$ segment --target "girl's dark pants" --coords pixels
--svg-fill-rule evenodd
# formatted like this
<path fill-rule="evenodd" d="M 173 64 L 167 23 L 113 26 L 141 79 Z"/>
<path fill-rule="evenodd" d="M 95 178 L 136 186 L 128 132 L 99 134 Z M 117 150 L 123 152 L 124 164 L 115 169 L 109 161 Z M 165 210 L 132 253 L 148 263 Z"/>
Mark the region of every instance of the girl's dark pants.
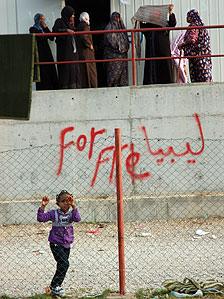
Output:
<path fill-rule="evenodd" d="M 51 283 L 51 287 L 54 288 L 58 286 L 61 286 L 63 282 L 66 275 L 67 271 L 69 267 L 69 262 L 70 248 L 66 248 L 61 245 L 50 243 L 50 247 L 55 260 L 56 260 L 57 264 L 57 266 L 56 271 Z"/>

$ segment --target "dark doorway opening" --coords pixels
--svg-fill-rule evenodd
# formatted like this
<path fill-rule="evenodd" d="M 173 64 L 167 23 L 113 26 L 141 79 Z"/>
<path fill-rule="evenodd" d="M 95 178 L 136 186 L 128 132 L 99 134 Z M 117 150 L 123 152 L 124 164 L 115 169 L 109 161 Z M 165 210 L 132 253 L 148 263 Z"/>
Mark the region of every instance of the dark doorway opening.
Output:
<path fill-rule="evenodd" d="M 82 12 L 88 12 L 90 16 L 90 22 L 91 30 L 101 30 L 105 29 L 105 28 L 108 23 L 110 19 L 110 0 L 99 0 L 95 1 L 91 0 L 68 0 L 64 2 L 74 8 L 75 12 L 76 19 L 78 20 L 79 16 Z M 95 55 L 96 59 L 103 59 L 103 35 L 102 34 L 98 35 L 93 35 L 93 39 L 95 51 Z M 106 73 L 104 63 L 97 63 L 98 85 L 102 87 L 106 86 Z"/>

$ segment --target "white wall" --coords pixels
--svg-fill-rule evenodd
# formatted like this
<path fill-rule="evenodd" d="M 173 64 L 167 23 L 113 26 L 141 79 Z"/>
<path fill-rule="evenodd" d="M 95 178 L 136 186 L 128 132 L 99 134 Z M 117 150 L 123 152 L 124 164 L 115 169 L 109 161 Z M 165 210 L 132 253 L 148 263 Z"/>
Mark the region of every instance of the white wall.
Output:
<path fill-rule="evenodd" d="M 60 17 L 60 13 L 62 4 L 62 0 L 40 0 L 36 1 L 26 0 L 0 0 L 0 34 L 21 33 L 28 33 L 29 27 L 33 25 L 33 17 L 37 12 L 45 14 L 47 18 L 47 22 L 50 28 L 52 27 L 54 22 L 56 18 Z"/>
<path fill-rule="evenodd" d="M 13 0 L 0 0 L 0 34 L 7 34 L 14 33 L 18 33 L 17 26 L 17 19 L 16 6 L 16 2 Z"/>

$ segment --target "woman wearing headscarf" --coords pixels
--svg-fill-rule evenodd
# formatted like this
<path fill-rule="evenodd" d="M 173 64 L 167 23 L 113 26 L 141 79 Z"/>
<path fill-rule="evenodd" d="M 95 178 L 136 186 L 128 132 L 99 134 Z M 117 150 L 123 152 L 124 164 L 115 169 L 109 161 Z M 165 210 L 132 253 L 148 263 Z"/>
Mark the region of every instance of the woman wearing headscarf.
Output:
<path fill-rule="evenodd" d="M 55 65 L 51 64 L 47 65 L 40 65 L 40 82 L 36 82 L 36 90 L 54 90 L 58 88 L 58 81 L 56 69 Z M 40 62 L 52 62 L 54 61 L 50 47 L 48 43 L 48 39 L 52 40 L 53 42 L 54 38 L 55 37 L 49 36 L 36 36 L 37 45 L 38 49 L 39 59 Z M 45 16 L 39 13 L 34 16 L 34 24 L 29 30 L 30 33 L 49 33 L 51 32 L 47 26 L 45 22 Z"/>
<path fill-rule="evenodd" d="M 105 33 L 104 44 L 104 59 L 123 58 L 127 58 L 129 48 L 129 44 L 128 37 L 127 33 Z M 107 82 L 107 87 L 125 86 L 129 85 L 128 84 L 128 61 L 120 61 L 116 62 L 106 62 Z M 119 13 L 114 11 L 111 16 L 110 21 L 104 30 L 111 30 L 126 29 Z"/>
<path fill-rule="evenodd" d="M 184 38 L 184 42 L 178 47 L 184 50 L 185 56 L 206 55 L 211 54 L 210 39 L 207 29 L 201 28 L 203 29 L 191 29 L 187 30 Z M 211 57 L 206 57 L 202 58 L 189 58 L 189 70 L 190 74 L 191 82 L 212 82 L 212 64 Z M 188 26 L 205 26 L 201 19 L 197 10 L 193 9 L 187 13 L 187 21 L 190 25 Z"/>
<path fill-rule="evenodd" d="M 171 60 L 151 60 L 153 61 L 147 60 L 149 61 L 145 61 L 143 85 L 154 84 L 163 84 L 174 83 L 174 77 L 172 64 Z M 167 30 L 165 31 L 144 31 L 143 34 L 145 37 L 146 42 L 145 49 L 145 58 L 158 57 L 171 57 L 170 43 L 169 36 L 169 31 Z M 168 10 L 168 19 L 165 26 L 168 27 L 176 27 L 176 18 L 173 12 L 173 4 L 170 4 Z M 146 23 L 140 22 L 140 28 L 160 28 L 164 26 L 152 23 Z"/>
<path fill-rule="evenodd" d="M 187 83 L 188 78 L 187 77 L 187 63 L 188 63 L 187 59 L 183 58 L 176 58 L 172 60 L 174 69 L 174 82 L 179 83 Z M 185 34 L 185 30 L 175 37 L 171 44 L 171 56 L 174 57 L 180 57 L 182 56 L 182 52 L 179 48 L 179 45 L 183 43 L 184 38 Z"/>
<path fill-rule="evenodd" d="M 80 63 L 80 69 L 81 87 L 84 88 L 96 88 L 98 84 L 97 83 L 97 75 L 96 64 L 94 63 Z M 92 36 L 91 34 L 86 34 L 84 35 L 78 35 L 77 37 L 77 41 L 79 57 L 80 60 L 94 60 L 95 58 L 93 43 Z M 78 32 L 79 31 L 90 31 L 90 18 L 88 13 L 86 12 L 82 12 L 79 19 L 80 22 L 77 27 Z"/>
<path fill-rule="evenodd" d="M 75 61 L 79 60 L 77 48 L 76 43 L 76 37 L 73 35 L 68 35 L 64 36 L 56 36 L 57 52 L 57 61 Z M 80 82 L 79 65 L 74 63 L 72 64 L 58 64 L 59 87 L 63 89 L 78 88 L 80 87 Z M 61 12 L 61 18 L 57 19 L 53 27 L 53 32 L 61 32 L 59 33 L 66 32 L 72 33 L 75 31 L 74 22 L 74 12 L 73 8 L 69 6 L 65 6 Z"/>

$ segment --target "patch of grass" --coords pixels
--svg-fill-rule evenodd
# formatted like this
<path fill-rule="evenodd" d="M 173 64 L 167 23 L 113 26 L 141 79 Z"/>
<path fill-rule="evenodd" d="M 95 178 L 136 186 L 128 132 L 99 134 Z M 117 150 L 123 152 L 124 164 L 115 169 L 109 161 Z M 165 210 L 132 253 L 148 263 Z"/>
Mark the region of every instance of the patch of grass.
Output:
<path fill-rule="evenodd" d="M 148 289 L 139 289 L 135 294 L 136 298 L 139 299 L 147 299 L 156 297 L 156 298 L 160 299 L 164 299 L 169 297 L 168 293 L 170 292 L 165 288 L 160 288 L 152 289 L 154 288 L 150 288 Z"/>
<path fill-rule="evenodd" d="M 49 295 L 45 294 L 36 294 L 36 295 L 26 298 L 27 299 L 50 299 L 53 298 Z"/>
<path fill-rule="evenodd" d="M 25 297 L 22 299 L 51 299 L 53 298 L 49 295 L 43 294 L 37 294 L 35 295 L 34 295 L 30 297 Z M 6 295 L 2 295 L 1 297 L 0 295 L 0 299 L 18 299 L 15 297 L 11 297 Z"/>
<path fill-rule="evenodd" d="M 6 295 L 2 295 L 1 297 L 0 295 L 0 299 L 15 299 L 15 297 L 11 297 Z"/>
<path fill-rule="evenodd" d="M 147 290 L 145 289 L 139 289 L 135 294 L 136 298 L 139 299 L 145 299 L 146 298 L 146 294 Z"/>
<path fill-rule="evenodd" d="M 108 289 L 104 290 L 101 294 L 92 295 L 92 294 L 81 297 L 80 299 L 106 299 L 106 297 L 112 292 Z"/>

